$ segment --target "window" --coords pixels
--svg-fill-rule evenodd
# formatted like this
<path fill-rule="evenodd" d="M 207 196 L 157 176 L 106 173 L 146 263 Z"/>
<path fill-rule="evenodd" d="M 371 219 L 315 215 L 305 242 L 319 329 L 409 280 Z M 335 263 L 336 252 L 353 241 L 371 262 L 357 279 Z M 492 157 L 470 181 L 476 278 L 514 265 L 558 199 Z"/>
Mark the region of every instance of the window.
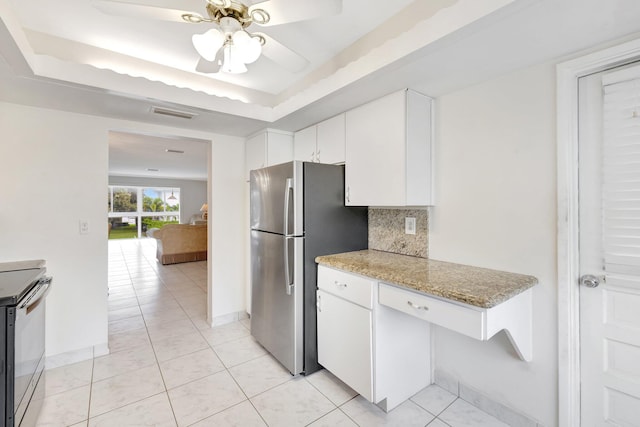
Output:
<path fill-rule="evenodd" d="M 180 223 L 180 188 L 168 188 L 121 186 L 108 186 L 108 214 L 110 226 L 109 238 L 136 238 L 145 237 L 147 229 L 161 226 L 167 223 Z"/>
<path fill-rule="evenodd" d="M 179 201 L 180 191 L 172 189 L 171 190 L 156 188 L 142 188 L 143 200 L 142 212 L 149 213 L 170 212 L 174 213 L 179 212 Z"/>

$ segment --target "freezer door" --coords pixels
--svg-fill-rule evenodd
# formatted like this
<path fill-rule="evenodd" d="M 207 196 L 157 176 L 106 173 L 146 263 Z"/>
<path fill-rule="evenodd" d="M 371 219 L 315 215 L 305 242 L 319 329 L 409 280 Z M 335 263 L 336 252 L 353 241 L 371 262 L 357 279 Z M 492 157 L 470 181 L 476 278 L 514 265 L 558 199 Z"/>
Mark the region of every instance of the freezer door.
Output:
<path fill-rule="evenodd" d="M 251 230 L 252 290 L 251 335 L 294 375 L 303 372 L 303 256 L 303 237 L 286 237 L 281 235 Z"/>
<path fill-rule="evenodd" d="M 296 161 L 251 171 L 250 176 L 250 225 L 252 229 L 293 236 L 303 236 L 303 220 L 302 216 L 303 206 L 302 194 L 303 188 L 303 173 L 302 162 Z"/>

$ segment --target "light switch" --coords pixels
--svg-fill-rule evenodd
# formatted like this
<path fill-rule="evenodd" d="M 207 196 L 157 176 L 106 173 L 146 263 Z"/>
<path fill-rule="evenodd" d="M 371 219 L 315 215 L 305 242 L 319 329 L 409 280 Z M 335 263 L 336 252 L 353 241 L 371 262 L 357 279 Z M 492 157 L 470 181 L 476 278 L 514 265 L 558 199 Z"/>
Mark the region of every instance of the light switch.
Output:
<path fill-rule="evenodd" d="M 89 232 L 89 221 L 85 219 L 80 219 L 79 222 L 79 230 L 80 234 L 88 234 Z"/>
<path fill-rule="evenodd" d="M 412 217 L 406 217 L 405 220 L 405 234 L 409 234 L 414 235 L 416 234 L 416 218 Z"/>

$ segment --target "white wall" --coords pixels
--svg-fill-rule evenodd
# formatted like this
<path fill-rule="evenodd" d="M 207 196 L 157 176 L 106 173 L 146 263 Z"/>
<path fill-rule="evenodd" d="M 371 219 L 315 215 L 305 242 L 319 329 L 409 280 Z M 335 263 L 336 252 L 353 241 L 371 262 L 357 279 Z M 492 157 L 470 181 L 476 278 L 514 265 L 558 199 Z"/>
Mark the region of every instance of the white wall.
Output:
<path fill-rule="evenodd" d="M 482 342 L 436 327 L 434 333 L 435 369 L 450 374 L 465 384 L 548 426 L 557 425 L 557 364 L 556 201 L 555 72 L 551 63 L 523 70 L 443 96 L 437 100 L 435 169 L 436 202 L 430 213 L 430 258 L 533 275 L 540 280 L 534 291 L 534 322 L 533 362 L 527 363 L 518 359 L 503 332 L 488 342 Z"/>
<path fill-rule="evenodd" d="M 41 258 L 46 259 L 49 272 L 54 278 L 54 285 L 47 301 L 47 356 L 107 344 L 107 213 L 104 197 L 108 182 L 108 131 L 115 129 L 140 133 L 183 136 L 211 140 L 214 171 L 209 196 L 219 207 L 210 220 L 210 238 L 214 256 L 209 257 L 213 273 L 209 299 L 216 295 L 213 317 L 244 310 L 244 269 L 234 267 L 243 256 L 242 237 L 245 228 L 233 218 L 234 214 L 241 218 L 244 205 L 242 172 L 244 162 L 243 139 L 188 130 L 29 107 L 0 102 L 0 183 L 0 261 Z M 90 221 L 90 234 L 80 236 L 78 222 L 80 218 Z"/>
<path fill-rule="evenodd" d="M 107 343 L 107 289 L 106 285 L 107 265 L 105 190 L 107 185 L 107 154 L 106 133 L 95 118 L 0 103 L 0 128 L 2 135 L 0 146 L 0 226 L 0 257 L 2 261 L 39 258 L 47 260 L 48 271 L 54 278 L 53 286 L 47 300 L 47 354 L 51 355 Z M 80 218 L 89 220 L 90 234 L 80 236 L 78 222 Z"/>
<path fill-rule="evenodd" d="M 151 187 L 162 187 L 180 189 L 180 206 L 181 214 L 180 223 L 189 223 L 193 215 L 201 216 L 200 209 L 203 203 L 207 203 L 207 181 L 186 180 L 172 179 L 166 179 L 139 177 L 117 176 L 109 176 L 109 185 L 127 185 Z"/>
<path fill-rule="evenodd" d="M 244 139 L 238 138 L 234 140 L 222 141 L 213 145 L 212 160 L 212 176 L 210 181 L 214 184 L 212 191 L 209 215 L 211 219 L 212 228 L 210 236 L 213 244 L 210 253 L 209 259 L 218 260 L 223 262 L 215 262 L 212 266 L 213 283 L 219 285 L 212 291 L 213 311 L 212 316 L 214 321 L 221 322 L 222 317 L 229 314 L 246 312 L 245 291 L 245 239 L 247 226 L 245 222 L 244 171 Z"/>

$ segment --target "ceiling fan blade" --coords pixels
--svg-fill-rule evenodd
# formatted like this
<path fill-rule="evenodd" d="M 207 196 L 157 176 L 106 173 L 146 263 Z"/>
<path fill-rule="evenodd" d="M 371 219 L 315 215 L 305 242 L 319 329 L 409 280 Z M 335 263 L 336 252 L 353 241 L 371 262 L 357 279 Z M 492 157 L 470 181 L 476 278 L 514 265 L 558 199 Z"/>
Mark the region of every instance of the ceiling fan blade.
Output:
<path fill-rule="evenodd" d="M 183 14 L 199 15 L 191 10 L 183 10 L 160 7 L 112 0 L 93 0 L 94 7 L 106 14 L 131 18 L 142 19 L 151 19 L 185 23 L 187 22 L 182 19 Z"/>
<path fill-rule="evenodd" d="M 203 58 L 200 58 L 196 66 L 196 71 L 200 73 L 209 74 L 214 74 L 220 72 L 221 64 L 218 57 L 213 61 L 208 61 Z"/>
<path fill-rule="evenodd" d="M 280 43 L 271 37 L 263 33 L 253 33 L 264 37 L 265 43 L 262 49 L 262 55 L 270 59 L 279 65 L 294 73 L 301 71 L 309 64 L 308 60 Z"/>
<path fill-rule="evenodd" d="M 265 26 L 271 26 L 335 15 L 341 13 L 342 9 L 342 0 L 267 0 L 251 5 L 250 11 L 257 8 L 266 10 L 270 14 L 270 19 L 268 23 L 258 25 Z"/>

